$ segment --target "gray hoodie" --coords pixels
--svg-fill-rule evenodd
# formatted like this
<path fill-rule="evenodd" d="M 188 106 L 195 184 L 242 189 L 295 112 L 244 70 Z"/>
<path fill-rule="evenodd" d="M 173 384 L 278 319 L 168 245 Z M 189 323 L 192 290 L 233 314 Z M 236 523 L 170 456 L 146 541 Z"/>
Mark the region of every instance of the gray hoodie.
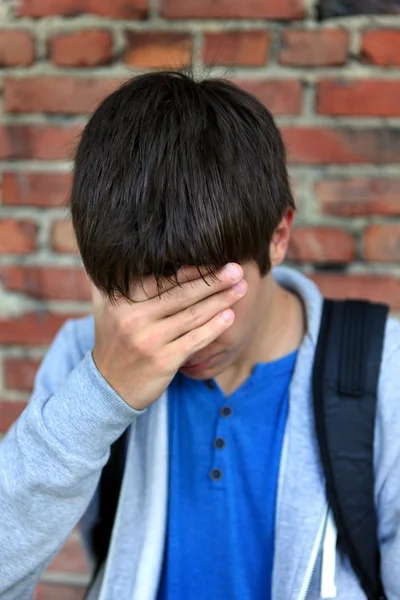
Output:
<path fill-rule="evenodd" d="M 107 561 L 96 582 L 89 600 L 155 600 L 161 571 L 167 518 L 168 461 L 167 392 L 148 409 L 139 413 L 129 407 L 113 390 L 96 369 L 91 356 L 94 340 L 93 317 L 68 321 L 57 336 L 38 372 L 34 392 L 28 406 L 0 444 L 0 600 L 29 600 L 41 574 L 79 520 L 86 543 L 96 517 L 98 496 L 96 492 L 102 467 L 107 463 L 110 446 L 129 425 L 130 432 L 125 473 Z M 336 532 L 326 499 L 324 482 L 314 430 L 311 390 L 311 373 L 321 314 L 322 299 L 318 290 L 307 278 L 288 268 L 277 268 L 273 274 L 280 284 L 301 296 L 306 307 L 308 326 L 299 354 L 290 390 L 290 403 L 279 476 L 272 600 L 316 600 L 321 597 L 342 600 L 361 600 L 365 597 L 347 559 L 336 552 Z M 388 600 L 400 600 L 400 387 L 398 381 L 400 369 L 400 323 L 390 318 L 387 327 L 380 380 L 375 436 L 375 496 L 379 519 L 379 536 L 382 558 L 382 577 Z"/>

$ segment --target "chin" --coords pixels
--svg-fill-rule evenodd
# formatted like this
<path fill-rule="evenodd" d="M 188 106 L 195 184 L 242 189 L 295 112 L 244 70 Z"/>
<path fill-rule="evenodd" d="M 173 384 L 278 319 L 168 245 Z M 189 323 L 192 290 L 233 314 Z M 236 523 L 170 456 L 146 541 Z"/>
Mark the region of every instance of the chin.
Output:
<path fill-rule="evenodd" d="M 202 381 L 206 381 L 213 378 L 213 375 L 208 375 L 204 373 L 198 374 L 190 374 L 182 370 L 181 372 L 187 377 L 193 380 Z"/>
<path fill-rule="evenodd" d="M 223 364 L 220 360 L 220 362 L 216 364 L 212 364 L 202 367 L 201 365 L 192 367 L 186 367 L 184 366 L 180 368 L 180 372 L 186 376 L 192 379 L 199 380 L 206 380 L 211 379 L 219 375 L 223 370 Z"/>

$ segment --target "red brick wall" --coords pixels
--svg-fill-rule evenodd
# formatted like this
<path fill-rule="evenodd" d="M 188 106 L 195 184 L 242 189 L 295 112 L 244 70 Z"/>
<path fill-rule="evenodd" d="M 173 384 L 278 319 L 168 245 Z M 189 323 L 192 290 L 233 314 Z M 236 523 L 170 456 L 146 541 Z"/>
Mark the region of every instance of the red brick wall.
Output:
<path fill-rule="evenodd" d="M 314 17 L 313 0 L 95 0 L 21 0 L 14 3 L 0 1 L 0 89 L 2 93 L 0 129 L 0 428 L 3 433 L 19 414 L 28 399 L 36 367 L 50 341 L 66 317 L 89 311 L 88 285 L 78 259 L 65 205 L 70 182 L 70 158 L 84 120 L 100 99 L 131 74 L 147 68 L 178 67 L 193 60 L 197 70 L 214 65 L 215 74 L 226 74 L 260 97 L 278 118 L 287 144 L 293 183 L 299 209 L 289 259 L 313 276 L 327 295 L 361 295 L 390 302 L 395 311 L 400 311 L 400 172 L 400 16 L 333 20 L 318 25 Z M 74 534 L 44 579 L 65 584 L 63 588 L 43 585 L 37 599 L 64 598 L 69 600 L 81 598 L 86 569 Z"/>

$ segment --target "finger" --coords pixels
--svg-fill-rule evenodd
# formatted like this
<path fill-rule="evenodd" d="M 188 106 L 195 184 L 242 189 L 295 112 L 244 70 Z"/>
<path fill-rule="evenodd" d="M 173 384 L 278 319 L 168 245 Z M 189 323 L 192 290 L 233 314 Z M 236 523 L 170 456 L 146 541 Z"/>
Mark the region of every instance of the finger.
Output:
<path fill-rule="evenodd" d="M 159 296 L 160 292 L 163 293 L 167 292 L 178 285 L 204 277 L 210 273 L 207 267 L 199 267 L 187 266 L 180 269 L 171 279 L 163 278 L 161 281 L 161 291 L 154 276 L 145 277 L 142 282 L 134 284 L 131 291 L 130 296 L 133 302 L 143 302 Z"/>
<path fill-rule="evenodd" d="M 235 305 L 246 294 L 248 287 L 246 282 L 243 278 L 240 282 L 220 292 L 214 294 L 187 308 L 182 311 L 164 319 L 162 331 L 159 336 L 160 342 L 164 344 L 170 343 L 189 332 L 200 327 L 225 310 Z"/>
<path fill-rule="evenodd" d="M 234 323 L 235 315 L 232 309 L 227 309 L 214 317 L 202 326 L 187 333 L 167 346 L 168 352 L 172 359 L 175 363 L 174 367 L 178 369 L 194 354 L 210 344 L 227 330 Z"/>
<path fill-rule="evenodd" d="M 218 273 L 216 278 L 211 275 L 196 279 L 171 288 L 169 291 L 164 293 L 159 297 L 150 300 L 149 304 L 149 308 L 154 318 L 164 318 L 180 312 L 206 298 L 222 290 L 232 286 L 243 278 L 243 270 L 238 264 L 230 263 L 223 270 Z"/>

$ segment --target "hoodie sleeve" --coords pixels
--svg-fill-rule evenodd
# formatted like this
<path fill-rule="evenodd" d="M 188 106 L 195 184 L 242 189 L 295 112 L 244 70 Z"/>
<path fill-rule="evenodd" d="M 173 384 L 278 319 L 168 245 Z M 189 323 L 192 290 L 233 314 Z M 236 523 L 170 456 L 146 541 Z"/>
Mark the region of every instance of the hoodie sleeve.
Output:
<path fill-rule="evenodd" d="M 375 434 L 375 477 L 376 500 L 378 515 L 378 535 L 381 553 L 381 568 L 382 582 L 387 600 L 400 600 L 400 323 L 391 318 L 388 323 L 378 393 L 378 401 Z"/>
<path fill-rule="evenodd" d="M 31 598 L 38 579 L 81 517 L 95 492 L 102 468 L 108 460 L 110 446 L 135 419 L 139 413 L 128 406 L 107 383 L 95 367 L 90 351 L 85 355 L 80 354 L 76 333 L 77 321 L 69 321 L 61 329 L 38 371 L 33 394 L 27 407 L 0 443 L 0 600 L 19 600 Z"/>

